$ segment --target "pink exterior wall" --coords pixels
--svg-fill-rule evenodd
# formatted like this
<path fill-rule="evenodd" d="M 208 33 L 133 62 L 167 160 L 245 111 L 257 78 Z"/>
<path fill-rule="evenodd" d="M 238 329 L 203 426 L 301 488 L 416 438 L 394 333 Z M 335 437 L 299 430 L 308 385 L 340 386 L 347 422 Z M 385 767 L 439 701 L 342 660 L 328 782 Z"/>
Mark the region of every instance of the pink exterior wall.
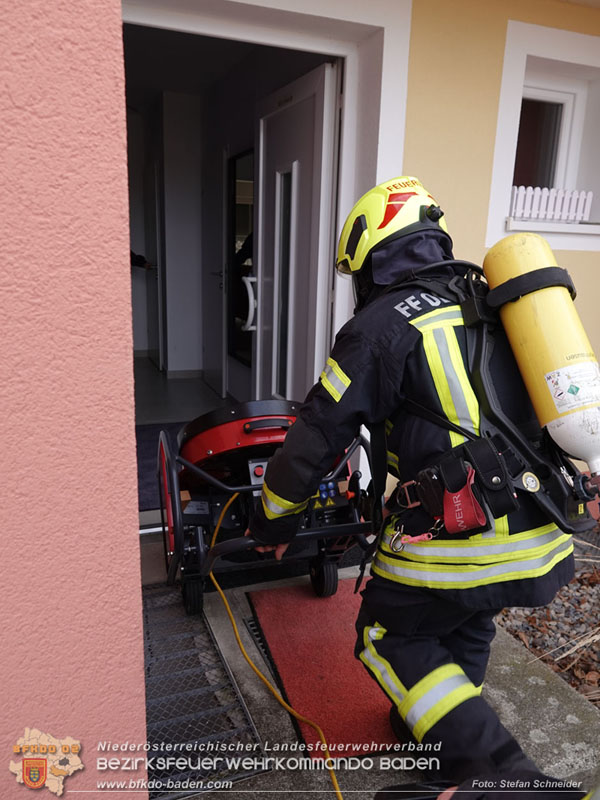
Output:
<path fill-rule="evenodd" d="M 16 783 L 8 768 L 13 746 L 28 726 L 56 736 L 80 739 L 84 769 L 66 780 L 65 789 L 95 789 L 96 777 L 96 745 L 99 740 L 145 742 L 142 628 L 135 458 L 124 88 L 120 5 L 118 0 L 84 0 L 75 4 L 62 0 L 29 0 L 25 4 L 3 2 L 0 36 L 0 119 L 2 210 L 0 217 L 1 279 L 0 284 L 0 405 L 4 425 L 0 449 L 2 485 L 2 703 L 0 707 L 0 797 L 25 800 L 32 792 Z"/>

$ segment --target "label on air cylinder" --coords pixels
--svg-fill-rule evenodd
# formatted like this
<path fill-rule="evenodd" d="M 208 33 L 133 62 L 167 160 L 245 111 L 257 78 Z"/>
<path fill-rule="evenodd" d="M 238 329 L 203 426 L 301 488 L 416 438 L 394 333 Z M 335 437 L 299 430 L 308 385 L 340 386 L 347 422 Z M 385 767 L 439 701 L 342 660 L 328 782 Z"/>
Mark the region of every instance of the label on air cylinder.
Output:
<path fill-rule="evenodd" d="M 547 373 L 545 377 L 548 388 L 552 395 L 558 413 L 566 413 L 591 404 L 600 403 L 600 368 L 597 361 L 589 361 L 572 365 Z"/>

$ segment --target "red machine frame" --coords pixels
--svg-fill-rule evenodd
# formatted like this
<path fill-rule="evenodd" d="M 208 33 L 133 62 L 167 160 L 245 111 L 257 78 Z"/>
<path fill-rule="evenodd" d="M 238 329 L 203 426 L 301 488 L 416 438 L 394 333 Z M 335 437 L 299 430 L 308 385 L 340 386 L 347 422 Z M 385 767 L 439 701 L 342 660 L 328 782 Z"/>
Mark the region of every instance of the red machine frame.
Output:
<path fill-rule="evenodd" d="M 262 486 L 262 474 L 269 458 L 283 442 L 287 431 L 295 420 L 300 404 L 281 400 L 257 401 L 215 411 L 197 418 L 183 427 L 178 435 L 178 453 L 173 455 L 167 434 L 162 430 L 159 438 L 157 467 L 168 583 L 173 584 L 180 576 L 185 609 L 190 614 L 201 613 L 206 578 L 218 561 L 253 551 L 257 566 L 264 566 L 273 556 L 259 556 L 254 549 L 259 543 L 243 535 L 254 504 L 258 499 Z M 363 550 L 368 547 L 367 536 L 372 532 L 370 522 L 360 521 L 369 505 L 366 491 L 360 488 L 360 471 L 350 472 L 349 460 L 358 448 L 363 448 L 370 462 L 369 443 L 359 436 L 351 444 L 322 482 L 323 491 L 309 502 L 303 525 L 295 540 L 295 549 L 316 546 L 317 552 L 309 561 L 311 583 L 317 596 L 331 596 L 337 590 L 338 562 L 349 547 L 357 543 Z M 225 501 L 235 493 L 239 495 L 223 523 L 226 529 L 221 541 L 210 547 L 216 519 Z M 189 493 L 190 501 L 184 508 L 181 496 L 183 489 Z M 304 551 L 299 557 L 308 558 Z"/>

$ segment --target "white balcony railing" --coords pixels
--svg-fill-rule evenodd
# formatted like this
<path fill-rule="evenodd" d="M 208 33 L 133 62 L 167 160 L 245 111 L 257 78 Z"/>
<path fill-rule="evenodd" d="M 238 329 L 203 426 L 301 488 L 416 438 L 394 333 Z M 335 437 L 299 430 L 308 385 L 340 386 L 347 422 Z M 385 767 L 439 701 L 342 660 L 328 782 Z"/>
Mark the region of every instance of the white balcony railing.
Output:
<path fill-rule="evenodd" d="M 510 219 L 524 221 L 540 221 L 575 224 L 589 221 L 593 196 L 593 191 L 564 190 L 544 187 L 518 186 L 513 186 L 511 193 Z"/>

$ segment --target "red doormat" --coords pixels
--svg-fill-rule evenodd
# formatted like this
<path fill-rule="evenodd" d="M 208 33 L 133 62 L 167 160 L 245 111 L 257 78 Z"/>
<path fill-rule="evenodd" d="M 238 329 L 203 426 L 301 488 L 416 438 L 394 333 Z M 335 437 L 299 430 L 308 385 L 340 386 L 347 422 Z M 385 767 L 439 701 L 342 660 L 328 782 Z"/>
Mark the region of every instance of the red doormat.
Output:
<path fill-rule="evenodd" d="M 356 636 L 354 625 L 362 597 L 354 592 L 354 579 L 340 581 L 337 593 L 329 598 L 316 598 L 310 584 L 254 591 L 249 596 L 277 673 L 284 696 L 296 711 L 319 725 L 323 731 L 333 757 L 357 755 L 385 750 L 397 743 L 389 723 L 389 711 L 391 704 L 360 662 L 353 655 Z M 301 733 L 315 756 L 323 758 L 316 731 L 304 723 L 300 723 Z"/>

